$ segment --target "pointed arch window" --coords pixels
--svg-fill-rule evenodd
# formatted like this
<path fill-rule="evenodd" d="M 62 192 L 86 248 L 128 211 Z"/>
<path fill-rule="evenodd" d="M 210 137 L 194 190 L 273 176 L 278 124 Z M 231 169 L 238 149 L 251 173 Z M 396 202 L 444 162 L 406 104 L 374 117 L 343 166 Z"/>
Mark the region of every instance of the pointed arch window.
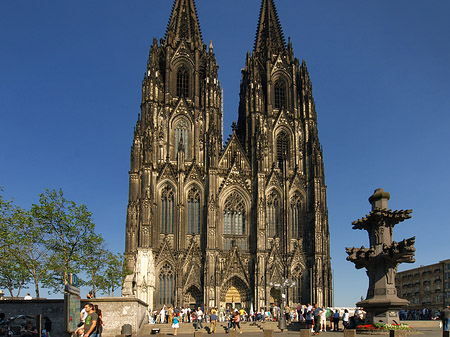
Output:
<path fill-rule="evenodd" d="M 160 233 L 173 234 L 174 222 L 174 194 L 172 189 L 170 186 L 166 186 L 161 193 L 161 222 Z"/>
<path fill-rule="evenodd" d="M 277 153 L 277 161 L 279 169 L 283 168 L 283 164 L 285 158 L 288 163 L 289 161 L 289 153 L 290 149 L 289 138 L 288 134 L 284 131 L 281 131 L 278 135 L 276 139 Z"/>
<path fill-rule="evenodd" d="M 281 229 L 282 224 L 281 203 L 279 196 L 275 193 L 271 193 L 267 199 L 267 209 L 268 231 L 268 237 L 280 237 L 282 228 Z"/>
<path fill-rule="evenodd" d="M 189 138 L 188 127 L 188 123 L 183 119 L 181 119 L 181 120 L 177 122 L 175 129 L 175 147 L 176 151 L 180 151 L 178 150 L 184 151 L 185 155 L 185 158 L 188 158 L 188 149 L 189 151 L 188 142 Z"/>
<path fill-rule="evenodd" d="M 291 198 L 290 207 L 290 215 L 291 233 L 291 237 L 294 238 L 298 238 L 302 236 L 302 201 L 300 196 L 299 195 L 295 195 L 295 196 Z"/>
<path fill-rule="evenodd" d="M 181 66 L 177 71 L 176 82 L 176 90 L 177 96 L 182 97 L 188 97 L 189 95 L 189 70 L 185 66 Z"/>
<path fill-rule="evenodd" d="M 275 109 L 281 109 L 286 107 L 286 86 L 285 81 L 281 80 L 277 80 L 275 83 L 274 88 L 274 103 Z"/>
<path fill-rule="evenodd" d="M 187 226 L 188 234 L 200 234 L 201 215 L 200 204 L 200 192 L 195 188 L 193 188 L 189 191 L 188 196 Z"/>
<path fill-rule="evenodd" d="M 160 305 L 164 305 L 168 306 L 173 305 L 174 293 L 174 275 L 172 267 L 166 262 L 160 270 L 159 281 L 159 301 Z"/>
<path fill-rule="evenodd" d="M 241 250 L 246 250 L 247 243 L 247 239 L 244 237 L 238 237 L 240 236 L 244 236 L 246 232 L 245 214 L 246 214 L 245 204 L 243 199 L 241 195 L 234 191 L 231 195 L 229 195 L 225 202 L 223 214 L 223 234 L 225 235 L 224 242 L 224 249 L 230 249 L 234 245 L 238 246 Z"/>

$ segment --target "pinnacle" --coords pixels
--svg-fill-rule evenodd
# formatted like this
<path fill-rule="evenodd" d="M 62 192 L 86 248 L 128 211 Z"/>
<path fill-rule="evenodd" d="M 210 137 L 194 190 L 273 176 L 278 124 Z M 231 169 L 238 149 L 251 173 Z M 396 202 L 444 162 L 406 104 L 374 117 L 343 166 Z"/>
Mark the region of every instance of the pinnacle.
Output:
<path fill-rule="evenodd" d="M 166 32 L 165 44 L 170 44 L 183 40 L 195 43 L 199 47 L 203 44 L 201 32 L 194 0 L 175 0 Z"/>
<path fill-rule="evenodd" d="M 278 54 L 284 52 L 286 49 L 286 45 L 283 33 L 274 2 L 273 0 L 263 0 L 261 6 L 259 20 L 255 42 L 254 50 L 259 53 L 265 53 L 269 52 Z"/>

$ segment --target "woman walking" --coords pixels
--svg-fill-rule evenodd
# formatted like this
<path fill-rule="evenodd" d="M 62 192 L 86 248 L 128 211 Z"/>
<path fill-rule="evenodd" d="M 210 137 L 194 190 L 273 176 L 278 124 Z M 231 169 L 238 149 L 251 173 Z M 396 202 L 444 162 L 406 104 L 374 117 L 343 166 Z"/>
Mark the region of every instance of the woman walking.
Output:
<path fill-rule="evenodd" d="M 177 331 L 179 327 L 180 318 L 179 315 L 174 315 L 173 317 L 173 321 L 172 328 L 174 329 L 174 333 L 175 337 L 177 335 Z"/>

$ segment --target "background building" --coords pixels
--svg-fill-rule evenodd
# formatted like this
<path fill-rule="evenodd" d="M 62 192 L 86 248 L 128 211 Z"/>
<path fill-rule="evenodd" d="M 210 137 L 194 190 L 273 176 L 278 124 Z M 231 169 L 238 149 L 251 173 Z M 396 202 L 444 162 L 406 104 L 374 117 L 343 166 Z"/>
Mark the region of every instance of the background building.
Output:
<path fill-rule="evenodd" d="M 410 305 L 407 309 L 422 309 L 425 307 L 429 309 L 441 309 L 450 304 L 449 302 L 450 288 L 450 259 L 434 264 L 420 267 L 397 273 L 396 279 L 397 291 L 399 297 L 410 300 Z"/>
<path fill-rule="evenodd" d="M 126 229 L 126 256 L 128 267 L 134 272 L 124 281 L 123 296 L 136 296 L 156 308 L 163 305 L 192 306 L 203 304 L 208 306 L 265 307 L 280 301 L 281 291 L 270 286 L 287 278 L 297 283 L 286 291 L 288 304 L 316 302 L 322 305 L 332 305 L 332 288 L 328 221 L 323 156 L 318 137 L 316 113 L 311 84 L 305 62 L 300 63 L 294 56 L 290 41 L 286 44 L 273 0 L 262 0 L 254 49 L 247 56 L 242 75 L 238 123 L 233 125 L 233 132 L 223 147 L 222 132 L 222 91 L 218 78 L 218 67 L 211 42 L 208 47 L 203 43 L 194 0 L 175 0 L 165 38 L 158 42 L 155 38 L 150 49 L 146 73 L 142 85 L 141 113 L 136 124 L 131 155 L 129 198 Z"/>

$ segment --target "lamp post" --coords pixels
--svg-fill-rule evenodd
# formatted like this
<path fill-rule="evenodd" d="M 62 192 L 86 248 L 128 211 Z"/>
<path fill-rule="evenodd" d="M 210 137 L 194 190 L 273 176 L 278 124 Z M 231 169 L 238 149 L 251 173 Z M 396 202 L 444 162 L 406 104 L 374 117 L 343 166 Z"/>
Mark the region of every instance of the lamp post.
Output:
<path fill-rule="evenodd" d="M 280 316 L 281 316 L 278 323 L 278 328 L 282 331 L 286 329 L 287 327 L 285 311 L 285 300 L 286 298 L 285 289 L 294 287 L 297 283 L 294 281 L 292 281 L 287 278 L 281 283 L 276 283 L 270 282 L 269 285 L 270 286 L 276 289 L 280 289 L 281 291 L 281 303 L 280 312 L 281 312 Z"/>

